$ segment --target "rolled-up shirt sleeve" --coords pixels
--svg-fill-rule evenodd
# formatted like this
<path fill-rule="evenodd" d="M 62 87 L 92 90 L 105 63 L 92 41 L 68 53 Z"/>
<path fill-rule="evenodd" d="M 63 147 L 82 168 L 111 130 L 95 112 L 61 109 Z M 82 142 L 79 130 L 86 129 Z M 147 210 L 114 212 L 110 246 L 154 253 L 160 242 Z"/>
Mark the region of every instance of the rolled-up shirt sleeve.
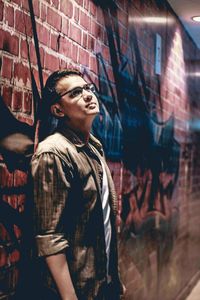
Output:
<path fill-rule="evenodd" d="M 34 191 L 34 223 L 37 247 L 39 256 L 45 256 L 55 254 L 65 249 L 69 245 L 65 235 L 63 223 L 63 212 L 65 208 L 70 188 L 70 181 L 64 170 L 63 162 L 60 157 L 52 153 L 46 152 L 48 153 L 43 153 L 39 156 L 34 157 L 31 163 L 31 167 Z"/>

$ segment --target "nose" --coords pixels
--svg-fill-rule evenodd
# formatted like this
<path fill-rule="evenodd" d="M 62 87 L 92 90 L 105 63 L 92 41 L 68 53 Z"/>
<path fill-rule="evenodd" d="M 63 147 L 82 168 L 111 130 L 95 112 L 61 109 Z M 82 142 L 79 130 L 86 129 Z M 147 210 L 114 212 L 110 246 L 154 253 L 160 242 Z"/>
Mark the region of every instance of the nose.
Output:
<path fill-rule="evenodd" d="M 84 101 L 88 102 L 91 101 L 92 97 L 92 96 L 91 92 L 84 90 L 83 91 L 83 97 Z"/>

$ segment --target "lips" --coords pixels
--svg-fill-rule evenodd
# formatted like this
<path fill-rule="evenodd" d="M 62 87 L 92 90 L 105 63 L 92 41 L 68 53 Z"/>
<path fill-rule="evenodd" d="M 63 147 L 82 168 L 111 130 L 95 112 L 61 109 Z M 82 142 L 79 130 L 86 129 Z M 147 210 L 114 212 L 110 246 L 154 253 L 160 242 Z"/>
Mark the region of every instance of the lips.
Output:
<path fill-rule="evenodd" d="M 92 107 L 98 105 L 94 102 L 90 102 L 92 103 L 88 103 L 86 106 L 86 108 L 89 108 L 91 105 Z"/>

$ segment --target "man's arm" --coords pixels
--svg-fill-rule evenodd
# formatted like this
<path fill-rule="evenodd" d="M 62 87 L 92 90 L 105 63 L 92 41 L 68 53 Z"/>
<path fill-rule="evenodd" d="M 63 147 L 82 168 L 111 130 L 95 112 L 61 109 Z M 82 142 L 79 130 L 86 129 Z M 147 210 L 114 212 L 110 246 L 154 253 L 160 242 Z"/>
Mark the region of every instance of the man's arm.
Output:
<path fill-rule="evenodd" d="M 39 256 L 44 257 L 46 263 L 52 275 L 62 300 L 77 300 L 77 299 L 70 275 L 67 261 L 64 253 L 66 248 L 70 247 L 63 231 L 63 211 L 66 206 L 66 202 L 68 198 L 68 192 L 70 188 L 70 184 L 65 176 L 65 172 L 63 172 L 63 164 L 59 157 L 51 153 L 44 153 L 32 161 L 32 173 L 34 185 L 34 220 L 36 240 Z M 58 227 L 58 222 L 61 225 Z"/>
<path fill-rule="evenodd" d="M 46 257 L 46 262 L 51 273 L 56 284 L 62 300 L 75 300 L 79 299 L 76 296 L 72 281 L 70 275 L 68 267 L 68 265 L 65 254 L 61 253 L 53 255 L 51 255 Z"/>

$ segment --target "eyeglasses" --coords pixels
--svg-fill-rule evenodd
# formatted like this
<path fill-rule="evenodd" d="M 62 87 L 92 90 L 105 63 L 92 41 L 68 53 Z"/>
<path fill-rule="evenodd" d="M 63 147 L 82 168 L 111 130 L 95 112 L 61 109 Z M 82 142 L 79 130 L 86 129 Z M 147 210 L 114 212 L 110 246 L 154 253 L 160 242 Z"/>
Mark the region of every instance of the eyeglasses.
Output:
<path fill-rule="evenodd" d="M 86 91 L 88 92 L 95 93 L 96 89 L 94 85 L 95 84 L 92 84 L 88 83 L 81 87 L 75 87 L 74 89 L 67 91 L 62 94 L 61 94 L 53 101 L 56 102 L 61 98 L 66 95 L 69 94 L 69 97 L 73 99 L 77 97 L 81 97 L 84 89 Z"/>

